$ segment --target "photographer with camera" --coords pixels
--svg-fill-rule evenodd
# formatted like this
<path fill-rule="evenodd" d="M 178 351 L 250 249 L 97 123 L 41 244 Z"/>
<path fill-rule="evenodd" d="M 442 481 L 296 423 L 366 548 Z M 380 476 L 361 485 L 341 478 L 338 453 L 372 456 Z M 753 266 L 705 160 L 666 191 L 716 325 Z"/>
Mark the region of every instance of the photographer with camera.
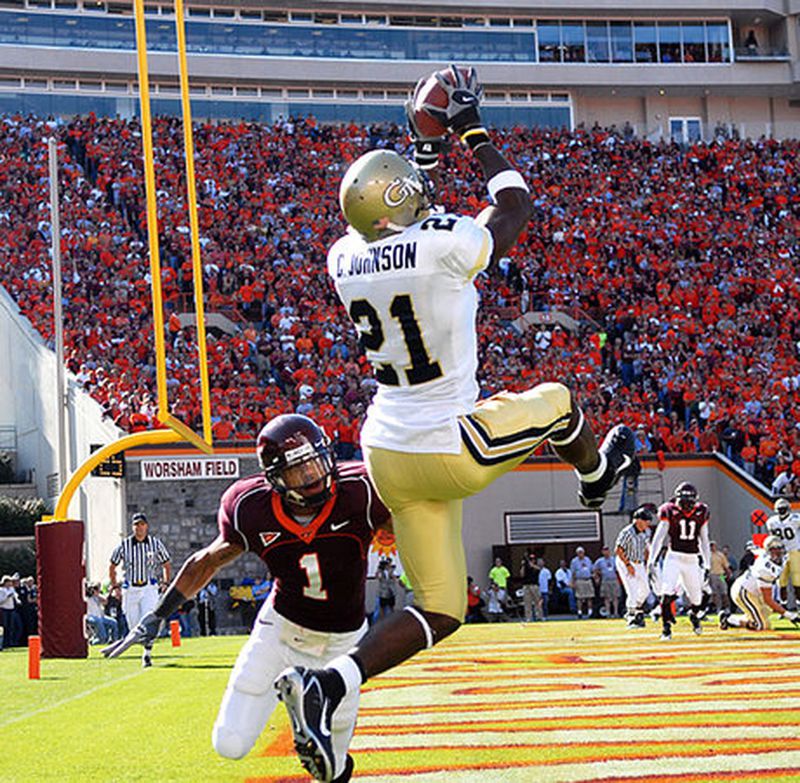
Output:
<path fill-rule="evenodd" d="M 377 609 L 376 620 L 388 615 L 394 611 L 396 600 L 396 595 L 397 577 L 395 573 L 395 566 L 391 558 L 383 557 L 379 563 L 377 572 L 378 592 L 378 605 Z"/>

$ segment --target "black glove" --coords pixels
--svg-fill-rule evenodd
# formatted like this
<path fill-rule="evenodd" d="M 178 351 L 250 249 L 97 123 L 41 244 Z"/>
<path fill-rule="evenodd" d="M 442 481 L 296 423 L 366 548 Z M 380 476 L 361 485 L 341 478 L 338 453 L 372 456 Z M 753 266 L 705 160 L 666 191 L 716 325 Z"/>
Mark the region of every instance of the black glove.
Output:
<path fill-rule="evenodd" d="M 800 626 L 800 614 L 795 611 L 787 611 L 784 615 L 784 617 L 792 622 L 796 626 Z"/>
<path fill-rule="evenodd" d="M 461 135 L 467 130 L 482 126 L 479 110 L 483 89 L 478 81 L 476 71 L 471 67 L 465 76 L 455 65 L 450 65 L 450 73 L 454 84 L 440 74 L 436 73 L 436 79 L 447 94 L 448 102 L 446 107 L 437 107 L 426 103 L 422 106 L 429 114 L 454 133 Z"/>
<path fill-rule="evenodd" d="M 139 623 L 122 639 L 116 641 L 102 650 L 102 654 L 106 657 L 111 658 L 117 657 L 133 645 L 138 644 L 149 646 L 157 637 L 162 621 L 154 612 L 150 612 L 143 616 Z"/>
<path fill-rule="evenodd" d="M 435 168 L 438 164 L 444 136 L 426 136 L 421 133 L 414 120 L 414 109 L 412 101 L 406 101 L 405 108 L 410 138 L 414 145 L 414 158 L 417 165 L 421 168 L 427 170 Z M 421 84 L 425 80 L 420 80 Z"/>

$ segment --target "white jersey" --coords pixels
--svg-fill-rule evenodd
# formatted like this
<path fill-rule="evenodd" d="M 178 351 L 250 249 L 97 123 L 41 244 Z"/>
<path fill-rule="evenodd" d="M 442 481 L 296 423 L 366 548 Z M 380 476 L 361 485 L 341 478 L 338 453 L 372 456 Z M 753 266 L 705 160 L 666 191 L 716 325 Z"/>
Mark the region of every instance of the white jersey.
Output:
<path fill-rule="evenodd" d="M 769 517 L 766 523 L 766 527 L 770 534 L 777 536 L 783 543 L 787 551 L 791 551 L 800 549 L 800 514 L 792 512 L 783 520 L 776 514 Z"/>
<path fill-rule="evenodd" d="M 473 280 L 488 265 L 493 247 L 492 234 L 470 217 L 437 213 L 394 235 L 369 243 L 352 230 L 333 245 L 328 254 L 328 269 L 339 295 L 357 329 L 361 343 L 374 369 L 379 386 L 360 437 L 363 445 L 405 452 L 460 453 L 460 441 L 457 416 L 473 411 L 477 397 L 477 342 L 475 324 L 478 299 Z"/>
<path fill-rule="evenodd" d="M 743 585 L 748 591 L 758 593 L 761 588 L 769 588 L 776 583 L 780 577 L 788 558 L 785 554 L 780 563 L 773 562 L 768 552 L 762 552 L 742 577 L 744 583 Z"/>

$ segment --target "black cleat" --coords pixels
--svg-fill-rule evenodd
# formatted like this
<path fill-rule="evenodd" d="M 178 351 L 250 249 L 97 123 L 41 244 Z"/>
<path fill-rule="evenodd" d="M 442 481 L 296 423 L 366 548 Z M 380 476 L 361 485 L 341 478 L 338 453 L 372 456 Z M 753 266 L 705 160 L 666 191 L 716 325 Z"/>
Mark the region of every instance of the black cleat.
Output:
<path fill-rule="evenodd" d="M 702 624 L 700 618 L 696 615 L 690 612 L 689 616 L 692 627 L 693 632 L 697 635 L 702 635 Z"/>
<path fill-rule="evenodd" d="M 291 719 L 295 748 L 302 765 L 314 779 L 330 783 L 334 777 L 335 762 L 331 734 L 332 715 L 344 696 L 345 688 L 339 673 L 327 670 L 313 670 L 302 667 L 294 667 L 284 670 L 276 679 L 274 685 L 278 693 L 278 697 L 285 705 Z"/>
<path fill-rule="evenodd" d="M 638 464 L 638 459 L 635 454 L 635 437 L 633 431 L 625 425 L 617 425 L 608 432 L 598 450 L 605 455 L 607 463 L 606 470 L 601 478 L 590 483 L 581 481 L 578 493 L 578 499 L 585 508 L 596 509 L 601 507 L 608 493 L 619 480 L 623 476 L 633 467 Z"/>
<path fill-rule="evenodd" d="M 730 628 L 730 624 L 728 620 L 730 612 L 726 611 L 722 611 L 719 615 L 719 626 L 721 630 L 726 630 Z"/>
<path fill-rule="evenodd" d="M 672 638 L 672 634 L 670 625 L 663 625 L 662 633 L 660 637 L 659 637 L 661 641 L 670 641 Z"/>
<path fill-rule="evenodd" d="M 629 618 L 627 625 L 628 628 L 645 628 L 645 619 L 643 613 L 639 612 Z"/>
<path fill-rule="evenodd" d="M 152 667 L 152 660 L 150 652 L 146 651 L 142 657 L 142 668 L 148 668 Z"/>

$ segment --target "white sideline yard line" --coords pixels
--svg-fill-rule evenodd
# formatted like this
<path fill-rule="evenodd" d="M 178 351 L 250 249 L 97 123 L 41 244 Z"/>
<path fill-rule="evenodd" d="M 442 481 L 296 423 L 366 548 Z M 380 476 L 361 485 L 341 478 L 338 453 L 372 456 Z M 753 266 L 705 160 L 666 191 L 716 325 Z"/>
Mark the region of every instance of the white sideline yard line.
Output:
<path fill-rule="evenodd" d="M 4 728 L 15 723 L 23 721 L 40 714 L 50 711 L 94 693 L 107 687 L 118 684 L 141 674 L 141 671 L 135 671 L 126 675 L 77 693 L 69 697 L 4 721 L 0 721 L 0 728 Z"/>

